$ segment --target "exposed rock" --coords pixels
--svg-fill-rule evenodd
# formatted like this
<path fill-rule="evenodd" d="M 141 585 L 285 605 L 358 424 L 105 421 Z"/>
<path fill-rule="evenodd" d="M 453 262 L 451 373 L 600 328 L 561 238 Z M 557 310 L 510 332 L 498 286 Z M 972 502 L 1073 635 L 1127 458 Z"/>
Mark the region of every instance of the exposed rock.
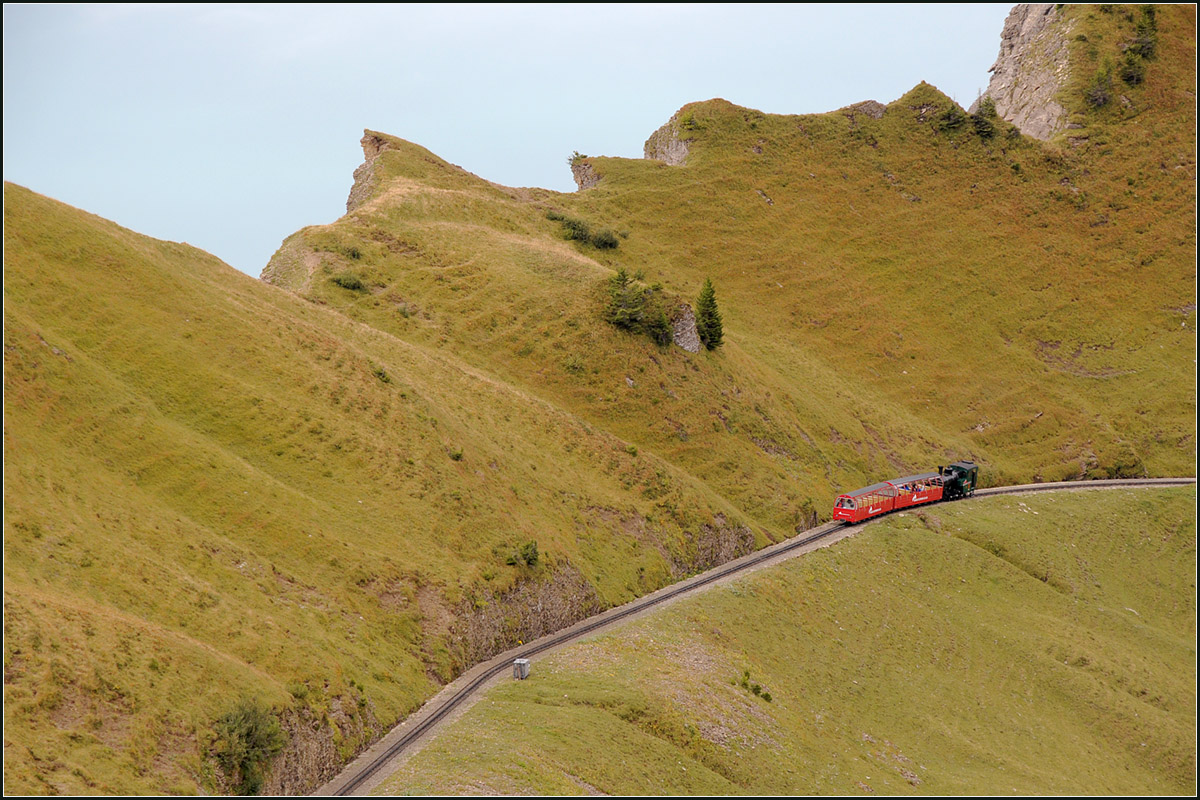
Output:
<path fill-rule="evenodd" d="M 322 265 L 322 254 L 315 251 L 307 244 L 302 236 L 295 234 L 285 240 L 261 272 L 260 280 L 299 293 L 307 291 L 313 274 Z"/>
<path fill-rule="evenodd" d="M 377 182 L 374 170 L 374 164 L 379 155 L 391 147 L 390 143 L 382 137 L 369 131 L 365 131 L 360 143 L 364 151 L 365 161 L 353 172 L 354 182 L 346 203 L 347 214 L 368 200 L 373 192 Z"/>
<path fill-rule="evenodd" d="M 583 159 L 577 159 L 571 162 L 572 173 L 579 190 L 584 190 L 593 187 L 600 181 L 601 177 L 594 169 L 590 161 Z"/>
<path fill-rule="evenodd" d="M 694 313 L 689 304 L 684 303 L 677 310 L 672 320 L 673 340 L 674 344 L 691 353 L 700 352 L 702 345 L 696 325 Z"/>
<path fill-rule="evenodd" d="M 261 791 L 262 795 L 296 795 L 310 792 L 336 775 L 343 765 L 334 734 L 358 743 L 354 750 L 358 751 L 376 739 L 384 732 L 384 727 L 376 720 L 370 702 L 356 702 L 353 698 L 334 697 L 326 715 L 316 716 L 308 707 L 283 713 L 281 725 L 287 737 L 287 743 L 282 751 L 272 762 Z"/>
<path fill-rule="evenodd" d="M 595 589 L 573 565 L 560 563 L 551 574 L 540 580 L 527 580 L 502 593 L 486 591 L 475 597 L 468 598 L 460 604 L 450 630 L 450 645 L 463 669 L 483 661 L 504 650 L 565 628 L 601 610 L 602 605 Z"/>
<path fill-rule="evenodd" d="M 1069 79 L 1068 49 L 1070 26 L 1063 23 L 1055 4 L 1019 4 L 1012 9 L 1003 28 L 999 55 L 991 69 L 992 77 L 983 96 L 993 100 L 998 115 L 1015 125 L 1022 133 L 1046 141 L 1065 128 L 1067 111 L 1054 99 Z M 972 114 L 977 110 L 978 101 L 971 108 Z"/>
<path fill-rule="evenodd" d="M 755 546 L 755 539 L 752 531 L 746 526 L 732 523 L 722 514 L 716 514 L 712 525 L 702 525 L 696 535 L 694 541 L 694 551 L 689 553 L 687 568 L 694 572 L 700 572 L 730 561 L 752 552 Z"/>
<path fill-rule="evenodd" d="M 881 119 L 886 109 L 886 106 L 874 100 L 867 100 L 843 109 L 843 112 L 852 119 L 856 115 L 861 114 L 869 117 L 873 119 Z"/>
<path fill-rule="evenodd" d="M 679 117 L 679 111 L 670 120 L 651 135 L 644 145 L 644 158 L 662 161 L 669 165 L 674 166 L 682 165 L 686 159 L 689 151 L 688 143 L 679 137 L 680 126 Z"/>

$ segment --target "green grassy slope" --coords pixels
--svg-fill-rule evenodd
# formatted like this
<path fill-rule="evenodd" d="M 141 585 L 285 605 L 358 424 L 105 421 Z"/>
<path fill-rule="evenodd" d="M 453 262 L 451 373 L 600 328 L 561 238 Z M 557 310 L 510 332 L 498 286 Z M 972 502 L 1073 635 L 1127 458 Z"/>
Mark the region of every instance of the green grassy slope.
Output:
<path fill-rule="evenodd" d="M 834 492 L 890 472 L 926 468 L 946 457 L 974 456 L 994 481 L 1193 472 L 1195 455 L 1194 13 L 1169 6 L 1158 13 L 1158 50 L 1140 86 L 1119 85 L 1122 99 L 1098 110 L 1070 96 L 1076 127 L 1050 145 L 1030 140 L 996 119 L 989 136 L 937 89 L 923 84 L 891 104 L 880 119 L 851 110 L 801 117 L 767 115 L 717 100 L 686 106 L 670 123 L 691 149 L 685 166 L 607 158 L 585 159 L 602 180 L 593 188 L 570 195 L 496 187 L 441 161 L 418 146 L 383 135 L 374 197 L 334 224 L 305 229 L 288 240 L 266 271 L 269 279 L 406 340 L 440 346 L 698 475 L 766 525 L 794 525 L 789 511 L 810 498 L 822 511 Z M 668 295 L 693 302 L 706 276 L 714 279 L 725 320 L 726 346 L 695 357 L 618 333 L 602 322 L 604 280 L 620 267 L 663 285 Z M 604 250 L 567 241 L 548 211 L 621 232 L 617 249 Z M 1097 10 L 1077 24 L 1098 54 L 1131 33 Z M 362 291 L 346 290 L 337 282 L 349 274 L 365 283 Z"/>
<path fill-rule="evenodd" d="M 1194 794 L 1196 789 L 1195 490 L 1093 492 L 981 499 L 887 519 L 832 547 L 736 581 L 536 661 L 528 680 L 499 683 L 380 787 L 380 793 L 623 794 Z"/>
<path fill-rule="evenodd" d="M 210 722 L 248 694 L 289 713 L 295 725 L 348 708 L 346 725 L 326 745 L 348 756 L 373 729 L 396 722 L 466 662 L 662 584 L 767 539 L 736 508 L 680 470 L 445 354 L 414 347 L 239 273 L 191 247 L 148 239 L 10 184 L 6 188 L 5 377 L 5 462 L 6 788 L 12 791 L 168 791 L 205 780 L 199 758 Z M 562 606 L 515 620 L 503 614 L 546 600 Z M 537 563 L 507 563 L 528 542 L 538 543 Z"/>

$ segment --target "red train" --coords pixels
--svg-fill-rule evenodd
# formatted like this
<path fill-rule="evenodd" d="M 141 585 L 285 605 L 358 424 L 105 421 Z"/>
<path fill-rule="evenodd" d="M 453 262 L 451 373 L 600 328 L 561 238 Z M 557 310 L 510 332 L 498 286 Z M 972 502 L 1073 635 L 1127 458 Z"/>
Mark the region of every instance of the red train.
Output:
<path fill-rule="evenodd" d="M 843 520 L 852 524 L 893 511 L 943 500 L 957 499 L 973 494 L 977 484 L 978 466 L 971 461 L 961 461 L 945 466 L 939 466 L 937 472 L 929 472 L 885 481 L 839 496 L 833 511 L 833 520 Z"/>

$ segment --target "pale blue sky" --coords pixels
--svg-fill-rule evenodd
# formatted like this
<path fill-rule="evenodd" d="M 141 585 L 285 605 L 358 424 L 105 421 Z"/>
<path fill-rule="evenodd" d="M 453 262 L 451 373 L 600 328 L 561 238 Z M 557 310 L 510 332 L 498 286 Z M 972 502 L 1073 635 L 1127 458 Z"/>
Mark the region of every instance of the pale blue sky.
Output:
<path fill-rule="evenodd" d="M 593 155 L 641 157 L 644 140 L 683 104 L 716 97 L 770 113 L 823 113 L 866 99 L 889 103 L 924 79 L 967 107 L 986 86 L 1010 4 L 938 5 L 572 5 L 218 6 L 22 5 L 4 5 L 3 105 L 4 178 L 156 238 L 191 242 L 255 277 L 285 237 L 305 225 L 331 222 L 343 214 L 364 127 L 410 140 L 486 179 L 506 185 L 574 190 L 566 159 L 575 150 Z"/>

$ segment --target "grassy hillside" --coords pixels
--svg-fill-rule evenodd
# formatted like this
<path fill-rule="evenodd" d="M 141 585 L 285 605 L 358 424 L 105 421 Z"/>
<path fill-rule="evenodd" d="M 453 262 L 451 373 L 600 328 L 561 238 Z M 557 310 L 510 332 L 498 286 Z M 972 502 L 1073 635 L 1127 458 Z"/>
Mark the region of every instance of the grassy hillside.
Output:
<path fill-rule="evenodd" d="M 982 499 L 887 519 L 829 548 L 710 591 L 534 662 L 528 681 L 503 681 L 408 761 L 379 790 L 390 794 L 924 794 L 947 795 L 1194 794 L 1196 789 L 1195 490 L 1093 492 Z"/>
<path fill-rule="evenodd" d="M 992 482 L 1192 472 L 1195 455 L 1194 15 L 1189 8 L 1165 7 L 1157 14 L 1157 49 L 1139 85 L 1124 85 L 1107 107 L 1093 108 L 1080 90 L 1066 98 L 1075 126 L 1049 145 L 1025 138 L 998 119 L 968 116 L 935 88 L 924 84 L 889 105 L 879 119 L 856 107 L 813 117 L 767 115 L 717 100 L 685 106 L 668 126 L 690 149 L 683 167 L 645 160 L 582 158 L 601 181 L 571 196 L 498 187 L 447 164 L 418 146 L 379 133 L 373 198 L 333 224 L 304 229 L 289 239 L 264 274 L 268 279 L 408 341 L 441 347 L 676 464 L 705 481 L 767 526 L 795 525 L 790 512 L 809 498 L 822 510 L 837 489 L 954 457 L 973 456 Z M 619 267 L 661 286 L 666 297 L 693 303 L 706 276 L 714 280 L 725 321 L 726 346 L 694 357 L 615 330 L 603 322 L 605 282 Z M 1067 8 L 1087 44 L 1083 72 L 1135 31 L 1125 15 Z M 567 239 L 563 217 L 617 233 L 615 248 L 603 249 Z"/>
<path fill-rule="evenodd" d="M 148 239 L 10 184 L 5 192 L 5 742 L 6 788 L 13 792 L 176 791 L 219 779 L 199 757 L 210 747 L 210 726 L 247 695 L 281 711 L 298 739 L 315 738 L 332 767 L 371 735 L 411 710 L 466 663 L 766 542 L 739 511 L 690 475 L 446 354 L 415 347 L 247 277 L 192 247 Z M 298 788 L 300 775 L 288 775 L 277 788 Z"/>

